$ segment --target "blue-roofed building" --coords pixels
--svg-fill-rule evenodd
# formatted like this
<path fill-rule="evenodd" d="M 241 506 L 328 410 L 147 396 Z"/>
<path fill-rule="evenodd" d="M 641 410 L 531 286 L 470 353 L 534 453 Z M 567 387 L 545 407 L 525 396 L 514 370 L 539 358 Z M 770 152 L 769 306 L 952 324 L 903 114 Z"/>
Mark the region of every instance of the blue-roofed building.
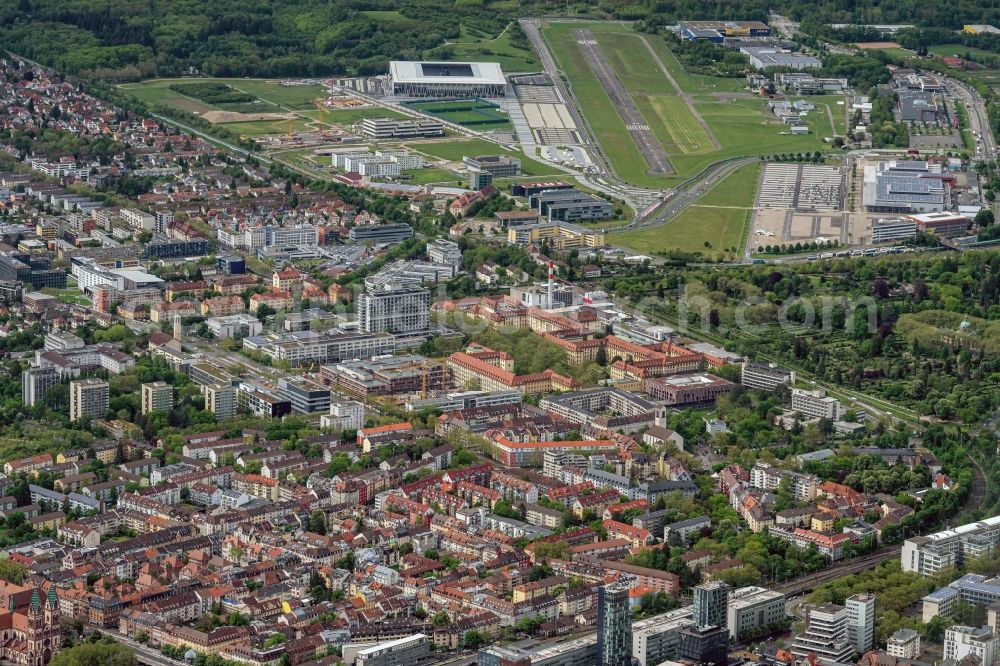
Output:
<path fill-rule="evenodd" d="M 951 176 L 943 175 L 938 168 L 921 161 L 892 161 L 866 167 L 864 177 L 864 203 L 866 210 L 873 212 L 918 213 L 943 212 L 949 206 Z"/>

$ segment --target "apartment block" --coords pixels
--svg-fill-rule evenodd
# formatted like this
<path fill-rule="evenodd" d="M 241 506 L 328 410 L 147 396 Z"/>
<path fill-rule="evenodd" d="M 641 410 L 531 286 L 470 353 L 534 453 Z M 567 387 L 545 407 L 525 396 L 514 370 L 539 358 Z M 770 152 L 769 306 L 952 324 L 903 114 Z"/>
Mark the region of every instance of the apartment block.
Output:
<path fill-rule="evenodd" d="M 70 382 L 70 420 L 77 420 L 86 416 L 98 419 L 104 418 L 108 410 L 109 402 L 109 384 L 101 379 L 89 378 Z"/>

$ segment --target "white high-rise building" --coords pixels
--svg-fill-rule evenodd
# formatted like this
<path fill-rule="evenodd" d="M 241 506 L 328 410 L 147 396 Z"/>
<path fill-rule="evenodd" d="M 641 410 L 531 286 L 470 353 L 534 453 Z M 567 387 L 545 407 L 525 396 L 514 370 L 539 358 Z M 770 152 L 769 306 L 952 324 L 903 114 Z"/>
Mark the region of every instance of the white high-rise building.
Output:
<path fill-rule="evenodd" d="M 321 427 L 333 428 L 343 430 L 358 430 L 364 426 L 365 414 L 364 404 L 356 401 L 340 401 L 330 403 L 329 414 L 321 415 L 320 422 Z"/>
<path fill-rule="evenodd" d="M 389 332 L 394 333 L 404 333 L 428 330 L 430 322 L 430 291 L 422 288 L 390 288 L 383 290 L 374 290 L 363 292 L 358 299 L 357 311 L 360 330 L 367 333 Z"/>
<path fill-rule="evenodd" d="M 875 612 L 875 596 L 867 593 L 859 593 L 847 598 L 845 603 L 848 614 L 848 639 L 854 646 L 857 652 L 863 654 L 874 647 Z"/>
<path fill-rule="evenodd" d="M 845 607 L 834 604 L 821 604 L 809 610 L 806 630 L 794 638 L 791 648 L 792 654 L 801 659 L 806 659 L 811 652 L 822 659 L 845 663 L 851 658 L 855 650 L 854 646 L 849 642 L 847 634 L 848 612 Z"/>
<path fill-rule="evenodd" d="M 1000 641 L 989 627 L 976 628 L 962 625 L 957 625 L 948 628 L 945 633 L 943 659 L 959 660 L 971 654 L 979 658 L 981 666 L 994 666 L 997 659 L 997 648 Z"/>
<path fill-rule="evenodd" d="M 108 410 L 109 402 L 109 384 L 102 380 L 94 378 L 87 378 L 70 382 L 70 420 L 77 420 L 85 416 L 99 419 L 104 418 Z"/>

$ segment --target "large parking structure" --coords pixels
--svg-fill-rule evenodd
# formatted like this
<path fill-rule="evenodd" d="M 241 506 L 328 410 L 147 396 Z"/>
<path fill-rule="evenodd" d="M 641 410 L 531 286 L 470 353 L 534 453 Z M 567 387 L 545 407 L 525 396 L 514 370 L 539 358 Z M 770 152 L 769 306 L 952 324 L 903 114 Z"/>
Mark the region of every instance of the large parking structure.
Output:
<path fill-rule="evenodd" d="M 756 208 L 768 208 L 789 209 L 803 211 L 839 211 L 843 209 L 844 191 L 844 175 L 839 167 L 822 165 L 805 164 L 768 163 L 763 166 L 757 198 Z"/>

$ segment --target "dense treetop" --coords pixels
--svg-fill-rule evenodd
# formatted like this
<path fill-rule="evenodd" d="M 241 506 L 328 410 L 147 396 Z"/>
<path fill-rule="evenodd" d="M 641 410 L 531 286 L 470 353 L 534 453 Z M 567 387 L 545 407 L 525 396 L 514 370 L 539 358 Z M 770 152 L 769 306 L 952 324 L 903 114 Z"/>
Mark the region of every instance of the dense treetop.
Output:
<path fill-rule="evenodd" d="M 902 0 L 889 3 L 867 0 L 844 2 L 837 0 L 669 0 L 620 0 L 597 3 L 568 3 L 555 0 L 408 0 L 404 3 L 387 0 L 170 0 L 20 0 L 0 5 L 0 41 L 12 51 L 72 74 L 88 74 L 117 79 L 179 75 L 192 67 L 214 76 L 296 76 L 383 73 L 390 58 L 417 58 L 460 37 L 463 29 L 496 36 L 514 17 L 564 15 L 640 20 L 647 27 L 671 24 L 680 19 L 767 19 L 769 9 L 817 22 L 915 23 L 924 26 L 955 28 L 970 22 L 1000 23 L 1000 7 L 970 0 L 944 4 Z"/>

